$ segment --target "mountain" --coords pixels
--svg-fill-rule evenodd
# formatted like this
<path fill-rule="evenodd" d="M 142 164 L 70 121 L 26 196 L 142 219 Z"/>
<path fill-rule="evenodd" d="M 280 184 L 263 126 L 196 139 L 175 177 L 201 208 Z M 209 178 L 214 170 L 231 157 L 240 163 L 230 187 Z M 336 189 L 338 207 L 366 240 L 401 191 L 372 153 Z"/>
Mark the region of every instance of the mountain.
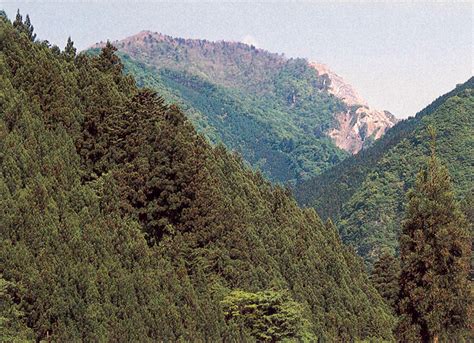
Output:
<path fill-rule="evenodd" d="M 394 319 L 387 306 L 370 283 L 361 260 L 341 242 L 331 221 L 324 224 L 312 209 L 300 209 L 287 189 L 270 184 L 260 173 L 250 170 L 241 159 L 221 146 L 212 146 L 196 131 L 178 106 L 168 104 L 153 90 L 137 87 L 134 79 L 123 72 L 124 67 L 109 44 L 97 56 L 77 55 L 71 40 L 63 51 L 45 41 L 35 41 L 32 25 L 18 16 L 13 25 L 0 11 L 0 253 L 1 341 L 42 340 L 54 341 L 235 342 L 298 340 L 314 341 L 391 340 Z"/>
<path fill-rule="evenodd" d="M 366 106 L 349 104 L 332 91 L 332 80 L 326 73 L 322 74 L 314 66 L 303 59 L 292 59 L 238 42 L 212 42 L 205 40 L 176 38 L 144 30 L 138 34 L 112 43 L 119 49 L 127 71 L 136 78 L 139 85 L 146 85 L 162 92 L 167 100 L 180 103 L 198 130 L 203 133 L 214 143 L 222 143 L 229 148 L 238 151 L 252 166 L 261 170 L 270 180 L 284 183 L 308 178 L 317 175 L 343 160 L 350 153 L 356 152 L 382 134 L 393 120 L 383 112 L 379 113 L 377 119 L 372 119 Z M 95 47 L 103 47 L 105 43 L 99 43 Z M 351 123 L 345 124 L 344 117 Z"/>
<path fill-rule="evenodd" d="M 362 99 L 351 85 L 346 83 L 341 77 L 329 69 L 327 65 L 311 61 L 310 66 L 316 69 L 319 75 L 328 77 L 329 81 L 328 91 L 347 105 L 347 110 L 336 114 L 337 125 L 327 132 L 338 147 L 354 154 L 358 153 L 362 148 L 370 145 L 373 141 L 378 139 L 390 128 L 398 121 L 390 112 L 372 109 L 364 99 Z"/>
<path fill-rule="evenodd" d="M 430 125 L 437 130 L 437 151 L 440 158 L 448 167 L 454 184 L 457 197 L 461 200 L 470 196 L 474 189 L 474 77 L 448 93 L 438 98 L 414 117 L 400 122 L 369 148 L 354 156 L 347 159 L 337 166 L 314 178 L 296 186 L 295 194 L 301 205 L 314 207 L 323 218 L 331 217 L 336 221 L 343 240 L 355 246 L 359 254 L 370 263 L 378 256 L 380 249 L 387 246 L 393 250 L 398 248 L 397 239 L 404 215 L 406 191 L 413 186 L 415 176 L 429 152 L 429 140 L 426 126 Z"/>

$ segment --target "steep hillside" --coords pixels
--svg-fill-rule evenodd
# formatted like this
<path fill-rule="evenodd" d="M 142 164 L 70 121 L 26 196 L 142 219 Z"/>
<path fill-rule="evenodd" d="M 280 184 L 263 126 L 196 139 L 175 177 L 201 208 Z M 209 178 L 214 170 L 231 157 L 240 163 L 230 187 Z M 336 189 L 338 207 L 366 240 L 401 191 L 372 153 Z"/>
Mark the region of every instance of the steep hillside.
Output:
<path fill-rule="evenodd" d="M 164 93 L 167 100 L 180 102 L 196 127 L 214 142 L 221 142 L 228 147 L 241 153 L 251 165 L 260 169 L 273 181 L 285 182 L 304 179 L 318 174 L 339 162 L 347 156 L 344 150 L 355 153 L 364 143 L 344 144 L 343 133 L 335 133 L 344 130 L 341 117 L 344 113 L 350 117 L 352 131 L 358 130 L 357 136 L 360 142 L 369 142 L 381 135 L 385 130 L 386 122 L 373 120 L 367 124 L 364 106 L 350 106 L 330 92 L 331 82 L 330 77 L 321 74 L 304 59 L 290 59 L 241 43 L 174 38 L 157 33 L 144 31 L 136 35 L 113 43 L 123 54 L 126 69 L 137 78 L 139 84 L 146 84 Z M 174 94 L 169 99 L 167 93 Z"/>
<path fill-rule="evenodd" d="M 35 42 L 31 26 L 18 18 L 13 25 L 0 13 L 0 253 L 1 341 L 33 340 L 64 341 L 113 341 L 232 342 L 292 339 L 343 341 L 363 339 L 390 339 L 394 321 L 387 307 L 370 283 L 360 260 L 341 243 L 332 223 L 323 224 L 313 210 L 299 208 L 286 190 L 271 185 L 259 174 L 248 169 L 241 160 L 221 147 L 212 147 L 196 132 L 178 107 L 167 105 L 153 90 L 137 88 L 133 79 L 123 74 L 123 66 L 109 44 L 98 56 L 77 55 L 71 41 L 64 51 L 45 42 Z M 266 311 L 266 321 L 256 326 L 253 311 Z M 241 303 L 248 307 L 236 314 Z"/>
<path fill-rule="evenodd" d="M 382 246 L 388 246 L 397 249 L 397 238 L 405 206 L 405 192 L 413 185 L 414 177 L 428 151 L 428 141 L 426 127 L 431 124 L 438 132 L 438 155 L 449 168 L 458 197 L 463 199 L 474 187 L 474 100 L 474 77 L 465 83 L 457 86 L 454 90 L 439 98 L 413 118 L 400 122 L 370 148 L 344 161 L 336 168 L 330 170 L 318 177 L 302 183 L 296 187 L 295 194 L 301 204 L 315 207 L 322 216 L 336 219 L 343 240 L 354 245 L 360 255 L 364 256 L 369 262 L 373 260 Z"/>

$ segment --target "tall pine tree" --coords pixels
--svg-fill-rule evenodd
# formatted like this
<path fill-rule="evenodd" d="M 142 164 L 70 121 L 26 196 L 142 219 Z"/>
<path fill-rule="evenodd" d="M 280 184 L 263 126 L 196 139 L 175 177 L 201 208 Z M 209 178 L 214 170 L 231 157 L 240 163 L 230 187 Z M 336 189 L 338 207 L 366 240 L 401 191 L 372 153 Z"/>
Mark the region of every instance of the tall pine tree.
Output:
<path fill-rule="evenodd" d="M 13 26 L 20 32 L 25 33 L 31 41 L 35 41 L 36 37 L 36 34 L 34 34 L 34 28 L 31 23 L 29 16 L 30 15 L 26 15 L 25 23 L 24 21 L 23 23 L 23 19 L 21 14 L 20 13 L 19 8 L 17 11 L 16 18 L 13 22 Z"/>
<path fill-rule="evenodd" d="M 468 310 L 471 302 L 468 285 L 468 276 L 470 249 L 470 238 L 467 222 L 454 197 L 448 172 L 435 155 L 435 137 L 434 130 L 430 129 L 432 135 L 431 156 L 425 168 L 418 174 L 414 189 L 410 191 L 408 206 L 400 240 L 401 265 L 399 314 L 400 319 L 397 331 L 399 340 L 403 342 L 416 342 L 463 341 L 467 333 L 469 322 Z"/>
<path fill-rule="evenodd" d="M 23 19 L 21 14 L 18 8 L 15 19 L 12 24 L 13 24 L 13 27 L 17 29 L 23 26 Z"/>

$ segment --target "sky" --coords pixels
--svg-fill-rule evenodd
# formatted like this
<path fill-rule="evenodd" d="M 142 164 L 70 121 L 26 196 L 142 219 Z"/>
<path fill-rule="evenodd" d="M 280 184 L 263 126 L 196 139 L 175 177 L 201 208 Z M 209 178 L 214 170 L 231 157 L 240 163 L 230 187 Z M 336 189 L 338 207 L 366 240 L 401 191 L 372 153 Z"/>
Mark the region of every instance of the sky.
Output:
<path fill-rule="evenodd" d="M 283 53 L 288 57 L 300 57 L 326 64 L 355 88 L 374 108 L 388 110 L 400 118 L 412 116 L 439 96 L 447 92 L 473 75 L 474 34 L 473 13 L 474 3 L 370 2 L 277 2 L 204 2 L 102 1 L 11 2 L 0 0 L 0 9 L 4 9 L 10 18 L 14 18 L 18 7 L 23 15 L 29 14 L 39 39 L 44 39 L 63 48 L 69 35 L 81 50 L 99 41 L 122 39 L 143 30 L 149 30 L 184 38 L 200 38 L 210 40 L 243 41 L 273 52 Z"/>

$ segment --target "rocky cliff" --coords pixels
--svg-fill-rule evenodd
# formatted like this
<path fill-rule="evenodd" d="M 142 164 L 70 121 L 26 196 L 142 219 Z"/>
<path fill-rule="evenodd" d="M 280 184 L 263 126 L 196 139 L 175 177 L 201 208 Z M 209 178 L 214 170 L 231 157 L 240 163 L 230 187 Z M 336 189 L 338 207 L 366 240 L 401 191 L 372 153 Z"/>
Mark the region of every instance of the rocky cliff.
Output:
<path fill-rule="evenodd" d="M 318 71 L 318 75 L 327 75 L 329 82 L 328 88 L 329 92 L 343 101 L 348 107 L 348 111 L 335 114 L 338 124 L 337 126 L 327 131 L 328 136 L 330 136 L 338 147 L 350 152 L 354 154 L 358 152 L 365 146 L 374 140 L 378 139 L 390 128 L 398 121 L 390 112 L 371 108 L 368 104 L 355 90 L 351 85 L 347 83 L 338 75 L 329 69 L 326 65 L 320 63 L 312 62 L 309 64 Z"/>

